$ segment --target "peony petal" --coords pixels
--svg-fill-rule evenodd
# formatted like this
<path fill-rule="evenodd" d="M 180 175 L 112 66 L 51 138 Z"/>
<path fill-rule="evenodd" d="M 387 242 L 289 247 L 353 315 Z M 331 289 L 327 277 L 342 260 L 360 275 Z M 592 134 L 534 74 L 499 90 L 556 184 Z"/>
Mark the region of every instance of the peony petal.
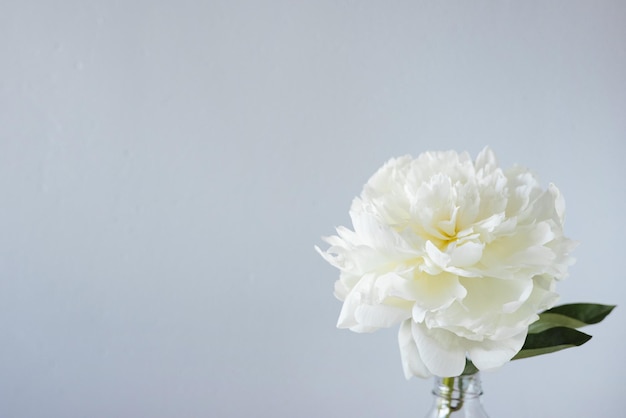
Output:
<path fill-rule="evenodd" d="M 341 262 L 340 263 L 337 256 L 332 255 L 333 251 L 328 250 L 326 252 L 322 250 L 317 246 L 314 246 L 315 250 L 323 257 L 323 259 L 333 266 L 341 270 L 343 266 Z"/>
<path fill-rule="evenodd" d="M 432 374 L 442 377 L 459 376 L 463 371 L 466 363 L 465 350 L 460 343 L 460 338 L 447 330 L 437 329 L 428 330 L 424 325 L 412 322 L 412 334 L 415 341 L 422 360 L 424 364 Z"/>
<path fill-rule="evenodd" d="M 461 285 L 457 276 L 447 273 L 443 273 L 436 276 L 432 276 L 424 274 L 417 276 L 406 285 L 410 288 L 409 292 L 413 295 L 415 302 L 413 309 L 413 319 L 417 322 L 423 322 L 426 312 L 433 311 L 437 311 L 449 307 L 454 301 L 462 299 L 466 296 L 467 292 L 465 288 Z"/>
<path fill-rule="evenodd" d="M 401 324 L 398 335 L 398 339 L 403 370 L 406 379 L 416 376 L 424 378 L 430 377 L 432 375 L 428 370 L 422 361 L 412 334 L 411 327 L 411 320 L 407 319 Z"/>
<path fill-rule="evenodd" d="M 347 295 L 344 302 L 338 319 L 337 326 L 339 328 L 348 328 L 355 331 L 358 329 L 360 330 L 356 332 L 368 332 L 373 331 L 377 328 L 373 328 L 368 331 L 363 331 L 364 328 L 358 322 L 355 315 L 356 309 L 362 304 L 367 302 L 365 299 L 364 295 L 369 295 L 375 279 L 375 275 L 369 274 L 363 276 L 354 287 Z"/>
<path fill-rule="evenodd" d="M 466 297 L 456 302 L 444 311 L 434 313 L 428 317 L 426 322 L 429 328 L 444 328 L 467 339 L 479 341 L 490 338 L 499 339 L 509 338 L 527 328 L 536 313 L 537 304 L 534 300 L 530 300 L 533 284 L 532 280 L 517 281 L 488 278 L 472 279 L 460 278 L 460 282 L 467 290 Z M 517 310 L 512 311 L 517 306 Z M 513 312 L 508 313 L 504 310 Z"/>
<path fill-rule="evenodd" d="M 434 245 L 432 241 L 426 241 L 425 248 L 426 252 L 430 260 L 437 266 L 443 269 L 450 263 L 451 259 L 449 255 L 441 251 Z"/>
<path fill-rule="evenodd" d="M 505 218 L 504 213 L 497 213 L 490 216 L 475 224 L 474 227 L 477 231 L 484 233 L 489 233 L 494 231 L 499 226 L 504 222 Z"/>
<path fill-rule="evenodd" d="M 481 259 L 485 243 L 468 242 L 454 248 L 451 253 L 451 262 L 450 264 L 456 267 L 465 267 L 473 265 L 477 263 Z"/>
<path fill-rule="evenodd" d="M 481 170 L 490 171 L 495 167 L 497 167 L 497 162 L 494 151 L 489 147 L 484 147 L 476 157 L 474 167 L 475 165 L 476 170 Z"/>
<path fill-rule="evenodd" d="M 340 280 L 335 281 L 334 290 L 334 296 L 338 299 L 342 301 L 344 301 L 349 293 L 350 292 L 350 288 L 348 288 L 344 282 Z"/>
<path fill-rule="evenodd" d="M 502 313 L 510 313 L 515 311 L 519 309 L 529 298 L 533 289 L 533 280 L 525 280 L 523 281 L 516 281 L 516 285 L 517 290 L 516 299 L 509 302 L 504 303 L 502 306 Z"/>
<path fill-rule="evenodd" d="M 384 223 L 373 214 L 365 212 L 360 212 L 356 213 L 351 213 L 352 221 L 355 229 L 355 233 L 359 236 L 364 244 L 373 248 L 394 252 L 399 249 L 406 250 L 411 250 L 406 245 L 398 234 L 388 225 Z"/>
<path fill-rule="evenodd" d="M 387 303 L 387 298 L 378 298 L 374 289 L 378 277 L 373 274 L 368 274 L 363 276 L 345 298 L 339 317 L 337 325 L 340 328 L 348 328 L 354 331 L 361 332 L 370 332 L 378 329 L 392 326 L 411 316 L 411 303 L 404 301 L 392 299 Z M 343 287 L 339 285 L 337 287 L 339 291 L 346 291 Z"/>
<path fill-rule="evenodd" d="M 346 328 L 351 329 L 358 325 L 355 316 L 355 311 L 359 304 L 360 295 L 353 289 L 347 296 L 342 306 L 336 327 L 341 328 Z"/>
<path fill-rule="evenodd" d="M 562 195 L 559 190 L 554 184 L 550 183 L 548 190 L 553 195 L 554 199 L 554 204 L 557 216 L 561 224 L 563 224 L 565 220 L 565 201 Z"/>
<path fill-rule="evenodd" d="M 467 312 L 472 312 L 475 320 L 482 322 L 481 317 L 490 314 L 498 314 L 504 312 L 505 307 L 512 311 L 515 303 L 519 304 L 525 302 L 528 298 L 533 287 L 533 280 L 507 280 L 495 278 L 484 277 L 482 278 L 460 278 L 460 283 L 468 290 L 468 295 L 460 302 L 467 311 L 462 310 L 457 313 L 464 316 L 469 320 L 470 316 Z M 461 320 L 461 318 L 454 318 L 454 320 Z"/>
<path fill-rule="evenodd" d="M 411 316 L 411 311 L 398 307 L 383 305 L 373 305 L 361 304 L 355 309 L 354 316 L 359 325 L 369 328 L 387 328 L 396 325 Z"/>
<path fill-rule="evenodd" d="M 474 342 L 468 341 L 466 345 L 470 358 L 476 367 L 480 370 L 487 370 L 499 367 L 511 360 L 521 349 L 524 343 L 527 333 L 527 329 L 512 337 L 501 341 L 485 340 L 481 342 Z"/>
<path fill-rule="evenodd" d="M 426 315 L 429 311 L 430 310 L 416 303 L 413 305 L 412 312 L 412 320 L 419 323 L 423 323 L 426 317 Z"/>

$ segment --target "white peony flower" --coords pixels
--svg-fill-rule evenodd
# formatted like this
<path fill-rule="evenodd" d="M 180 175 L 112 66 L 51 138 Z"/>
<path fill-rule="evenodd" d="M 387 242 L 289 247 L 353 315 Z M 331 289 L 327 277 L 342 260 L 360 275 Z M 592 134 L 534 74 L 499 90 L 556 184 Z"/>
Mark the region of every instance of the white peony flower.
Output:
<path fill-rule="evenodd" d="M 530 324 L 538 319 L 537 312 L 552 307 L 559 296 L 554 291 L 556 281 L 564 278 L 573 259 L 568 255 L 576 244 L 563 236 L 564 201 L 554 184 L 543 190 L 536 177 L 526 169 L 517 166 L 505 171 L 498 167 L 494 153 L 486 147 L 473 162 L 467 153 L 445 152 L 427 152 L 414 159 L 408 156 L 390 160 L 371 177 L 359 197 L 354 199 L 350 212 L 354 231 L 344 227 L 337 228 L 338 235 L 324 238 L 330 246 L 326 252 L 317 249 L 328 262 L 341 271 L 335 286 L 335 295 L 344 302 L 337 325 L 360 333 L 400 324 L 399 343 L 405 377 L 458 376 L 463 372 L 467 356 L 481 370 L 496 368 L 509 361 L 522 347 Z"/>

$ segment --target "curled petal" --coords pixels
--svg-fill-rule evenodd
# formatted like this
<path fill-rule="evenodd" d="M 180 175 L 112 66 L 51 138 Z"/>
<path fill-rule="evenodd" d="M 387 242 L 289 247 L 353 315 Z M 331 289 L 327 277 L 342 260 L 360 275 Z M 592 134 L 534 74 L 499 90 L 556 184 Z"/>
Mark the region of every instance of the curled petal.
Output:
<path fill-rule="evenodd" d="M 415 341 L 423 363 L 432 374 L 443 377 L 460 375 L 463 371 L 466 364 L 465 349 L 460 343 L 459 337 L 449 331 L 441 329 L 428 329 L 424 325 L 412 322 L 412 334 Z"/>
<path fill-rule="evenodd" d="M 400 326 L 398 337 L 402 365 L 404 373 L 406 379 L 416 376 L 424 378 L 430 377 L 432 375 L 422 361 L 412 334 L 412 327 L 411 320 L 407 319 Z"/>
<path fill-rule="evenodd" d="M 451 254 L 451 264 L 457 267 L 466 267 L 471 266 L 477 263 L 482 257 L 483 250 L 486 244 L 482 243 L 474 242 L 469 242 L 456 247 L 455 247 Z"/>
<path fill-rule="evenodd" d="M 426 253 L 433 264 L 441 269 L 445 269 L 451 261 L 451 256 L 443 252 L 433 244 L 430 240 L 426 242 L 425 247 Z"/>
<path fill-rule="evenodd" d="M 401 307 L 389 306 L 381 304 L 379 305 L 369 305 L 361 304 L 355 309 L 354 317 L 359 325 L 367 328 L 368 329 L 372 328 L 376 329 L 381 328 L 387 328 L 396 325 L 411 316 L 411 312 Z"/>
<path fill-rule="evenodd" d="M 362 304 L 367 303 L 367 298 L 373 285 L 373 282 L 375 278 L 373 275 L 364 275 L 350 291 L 345 298 L 337 323 L 337 328 L 347 328 L 357 332 L 370 332 L 375 331 L 378 327 L 369 327 L 359 323 L 356 317 L 356 311 Z"/>
<path fill-rule="evenodd" d="M 466 345 L 469 356 L 476 367 L 480 370 L 487 370 L 497 368 L 509 361 L 520 351 L 524 343 L 527 333 L 527 328 L 510 338 L 502 340 L 486 340 L 479 342 L 467 341 Z"/>

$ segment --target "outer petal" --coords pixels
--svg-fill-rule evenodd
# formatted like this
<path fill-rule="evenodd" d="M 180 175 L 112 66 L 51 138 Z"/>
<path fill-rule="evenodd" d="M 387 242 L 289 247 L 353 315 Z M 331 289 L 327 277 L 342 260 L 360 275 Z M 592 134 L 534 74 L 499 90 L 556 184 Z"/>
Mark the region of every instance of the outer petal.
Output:
<path fill-rule="evenodd" d="M 430 377 L 432 375 L 423 363 L 412 335 L 411 326 L 412 320 L 408 319 L 401 324 L 399 331 L 398 338 L 400 350 L 402 365 L 404 373 L 406 379 L 416 376 L 424 378 Z"/>
<path fill-rule="evenodd" d="M 393 326 L 411 316 L 410 302 L 389 300 L 385 298 L 379 300 L 374 289 L 378 277 L 373 274 L 366 274 L 359 281 L 351 291 L 346 296 L 337 324 L 338 328 L 348 328 L 353 331 L 360 332 L 371 332 L 381 328 L 385 328 Z"/>
<path fill-rule="evenodd" d="M 466 363 L 465 348 L 460 344 L 461 338 L 448 331 L 441 329 L 434 329 L 430 330 L 423 325 L 413 322 L 412 325 L 412 334 L 415 341 L 422 360 L 424 364 L 432 374 L 442 377 L 459 376 L 463 371 Z"/>
<path fill-rule="evenodd" d="M 379 328 L 373 327 L 363 327 L 358 321 L 356 317 L 356 311 L 359 306 L 365 302 L 366 296 L 371 292 L 371 288 L 374 280 L 374 275 L 369 274 L 362 277 L 352 290 L 347 295 L 344 302 L 338 319 L 337 326 L 339 328 L 348 328 L 357 332 L 372 332 Z"/>
<path fill-rule="evenodd" d="M 356 308 L 354 316 L 358 324 L 367 328 L 387 328 L 395 325 L 411 316 L 411 311 L 398 307 L 382 305 L 372 305 L 362 304 Z"/>
<path fill-rule="evenodd" d="M 491 171 L 497 166 L 497 162 L 494 151 L 489 147 L 484 147 L 476 157 L 475 164 L 476 170 L 480 170 Z"/>
<path fill-rule="evenodd" d="M 524 343 L 527 333 L 527 328 L 524 331 L 508 339 L 499 341 L 487 340 L 480 342 L 472 342 L 468 341 L 466 345 L 471 359 L 475 366 L 480 370 L 486 370 L 496 368 L 501 366 L 512 359 L 521 349 Z"/>

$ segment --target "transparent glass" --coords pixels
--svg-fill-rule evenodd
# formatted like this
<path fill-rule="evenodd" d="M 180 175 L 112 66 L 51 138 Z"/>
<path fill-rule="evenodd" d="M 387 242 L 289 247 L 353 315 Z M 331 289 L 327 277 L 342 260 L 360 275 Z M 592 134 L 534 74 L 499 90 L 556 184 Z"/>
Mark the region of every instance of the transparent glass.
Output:
<path fill-rule="evenodd" d="M 471 375 L 446 378 L 435 378 L 435 382 L 433 390 L 434 402 L 429 412 L 424 418 L 488 418 L 481 401 L 482 390 L 480 377 L 479 373 Z"/>

